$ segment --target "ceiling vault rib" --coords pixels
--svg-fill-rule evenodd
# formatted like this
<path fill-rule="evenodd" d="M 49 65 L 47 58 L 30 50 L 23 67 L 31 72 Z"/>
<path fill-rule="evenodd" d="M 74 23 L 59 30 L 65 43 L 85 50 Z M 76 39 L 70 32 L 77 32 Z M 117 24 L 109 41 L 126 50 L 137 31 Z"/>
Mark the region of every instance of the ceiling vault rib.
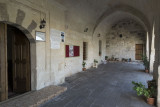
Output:
<path fill-rule="evenodd" d="M 131 14 L 141 20 L 144 24 L 147 30 L 150 32 L 151 28 L 150 24 L 148 20 L 144 14 L 140 11 L 130 6 L 126 5 L 116 5 L 118 6 L 111 7 L 111 8 L 106 10 L 99 18 L 96 22 L 95 27 L 94 25 L 92 36 L 94 35 L 96 29 L 103 20 L 109 16 L 115 13 L 115 12 L 122 11 L 120 12 L 125 12 Z"/>

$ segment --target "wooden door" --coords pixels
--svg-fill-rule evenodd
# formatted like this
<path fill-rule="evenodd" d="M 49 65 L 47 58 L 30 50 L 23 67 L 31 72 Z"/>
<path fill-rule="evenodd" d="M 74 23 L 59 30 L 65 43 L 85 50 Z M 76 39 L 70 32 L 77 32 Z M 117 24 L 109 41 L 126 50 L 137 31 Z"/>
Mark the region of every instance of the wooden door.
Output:
<path fill-rule="evenodd" d="M 29 41 L 25 35 L 20 31 L 19 30 L 15 30 L 15 33 L 13 35 L 12 52 L 14 53 L 12 53 L 13 57 L 12 55 L 13 61 L 12 59 L 13 63 L 12 61 L 13 67 L 13 91 L 19 93 L 23 93 L 29 91 L 30 91 L 30 45 Z"/>
<path fill-rule="evenodd" d="M 143 44 L 136 44 L 136 48 L 135 57 L 136 60 L 142 60 L 143 50 Z"/>
<path fill-rule="evenodd" d="M 4 101 L 4 100 L 8 99 L 8 92 L 7 77 L 7 28 L 6 24 L 0 23 L 0 101 Z"/>

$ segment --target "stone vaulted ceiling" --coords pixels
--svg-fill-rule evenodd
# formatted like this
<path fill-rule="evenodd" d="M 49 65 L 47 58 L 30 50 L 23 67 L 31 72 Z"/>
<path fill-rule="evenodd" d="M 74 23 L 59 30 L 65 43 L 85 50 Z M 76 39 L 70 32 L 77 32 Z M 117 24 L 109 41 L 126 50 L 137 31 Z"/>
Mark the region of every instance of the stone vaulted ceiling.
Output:
<path fill-rule="evenodd" d="M 93 30 L 92 31 L 94 34 L 94 32 L 101 23 L 108 18 L 110 19 L 109 22 L 110 24 L 105 24 L 107 25 L 114 23 L 123 18 L 132 18 L 138 22 L 140 22 L 142 26 L 144 26 L 145 29 L 151 29 L 151 25 L 152 23 L 153 17 L 149 17 L 152 15 L 153 16 L 156 6 L 158 3 L 157 1 L 149 0 L 54 0 L 54 2 L 55 2 L 63 6 L 64 6 L 65 10 L 67 13 L 67 22 L 73 25 L 80 25 L 84 27 L 86 26 Z M 49 2 L 53 2 L 53 0 L 48 0 Z"/>

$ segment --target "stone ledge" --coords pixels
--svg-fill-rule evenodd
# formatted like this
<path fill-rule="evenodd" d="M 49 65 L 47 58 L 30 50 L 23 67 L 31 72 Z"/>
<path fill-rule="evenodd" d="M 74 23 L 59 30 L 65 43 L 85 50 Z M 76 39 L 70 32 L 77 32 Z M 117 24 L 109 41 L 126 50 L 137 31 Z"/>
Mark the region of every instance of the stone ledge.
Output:
<path fill-rule="evenodd" d="M 7 100 L 7 101 L 1 103 L 0 106 L 1 107 L 36 107 L 53 98 L 56 96 L 57 96 L 63 92 L 67 90 L 67 88 L 66 87 L 54 86 L 53 85 L 48 87 L 47 87 L 37 91 L 31 92 L 27 94 L 22 95 L 22 96 Z"/>

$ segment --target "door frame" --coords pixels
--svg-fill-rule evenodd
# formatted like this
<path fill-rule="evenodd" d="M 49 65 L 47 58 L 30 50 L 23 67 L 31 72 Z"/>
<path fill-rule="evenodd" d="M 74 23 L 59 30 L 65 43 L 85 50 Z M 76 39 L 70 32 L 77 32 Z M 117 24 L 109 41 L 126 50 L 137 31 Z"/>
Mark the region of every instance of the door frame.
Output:
<path fill-rule="evenodd" d="M 143 60 L 141 59 L 137 59 L 136 54 L 137 56 L 136 52 L 137 52 L 136 46 L 138 45 L 142 45 L 142 54 L 144 54 L 144 44 L 135 44 L 135 60 Z"/>
<path fill-rule="evenodd" d="M 8 72 L 7 67 L 7 24 L 1 23 L 0 24 L 0 28 L 1 26 L 0 31 L 1 34 L 2 32 L 2 35 L 0 35 L 0 101 L 4 101 L 4 100 L 8 99 L 8 74 L 7 70 Z M 4 29 L 1 29 L 2 27 Z"/>
<path fill-rule="evenodd" d="M 31 91 L 36 90 L 37 90 L 37 77 L 36 62 L 36 41 L 35 39 L 29 31 L 24 27 L 15 23 L 3 21 L 0 21 L 0 23 L 1 23 L 5 24 L 6 28 L 7 31 L 7 24 L 17 28 L 17 29 L 21 30 L 28 39 L 30 43 L 30 55 L 31 73 L 30 77 L 31 75 L 30 79 L 31 77 L 30 83 L 31 81 Z M 6 76 L 2 76 L 5 77 L 5 81 L 4 81 L 6 85 L 6 88 L 5 88 L 7 91 L 6 90 L 7 94 L 5 94 L 5 99 L 6 101 L 8 98 L 8 81 L 7 66 L 7 44 L 6 46 L 6 54 L 3 53 L 3 54 L 0 53 L 1 56 L 0 57 L 2 56 L 3 56 L 4 59 L 5 57 L 5 69 L 6 73 L 4 74 L 0 73 L 0 77 L 1 75 L 5 75 Z M 7 43 L 7 36 L 5 39 L 6 45 Z M 0 86 L 0 88 L 0 94 L 2 90 L 1 88 Z M 1 87 L 1 85 L 2 84 L 0 80 L 0 85 Z M 0 102 L 3 101 L 5 100 L 3 100 L 1 100 L 0 98 Z M 0 59 L 0 61 L 2 61 L 1 58 Z M 0 65 L 0 69 L 1 71 L 1 67 Z"/>

